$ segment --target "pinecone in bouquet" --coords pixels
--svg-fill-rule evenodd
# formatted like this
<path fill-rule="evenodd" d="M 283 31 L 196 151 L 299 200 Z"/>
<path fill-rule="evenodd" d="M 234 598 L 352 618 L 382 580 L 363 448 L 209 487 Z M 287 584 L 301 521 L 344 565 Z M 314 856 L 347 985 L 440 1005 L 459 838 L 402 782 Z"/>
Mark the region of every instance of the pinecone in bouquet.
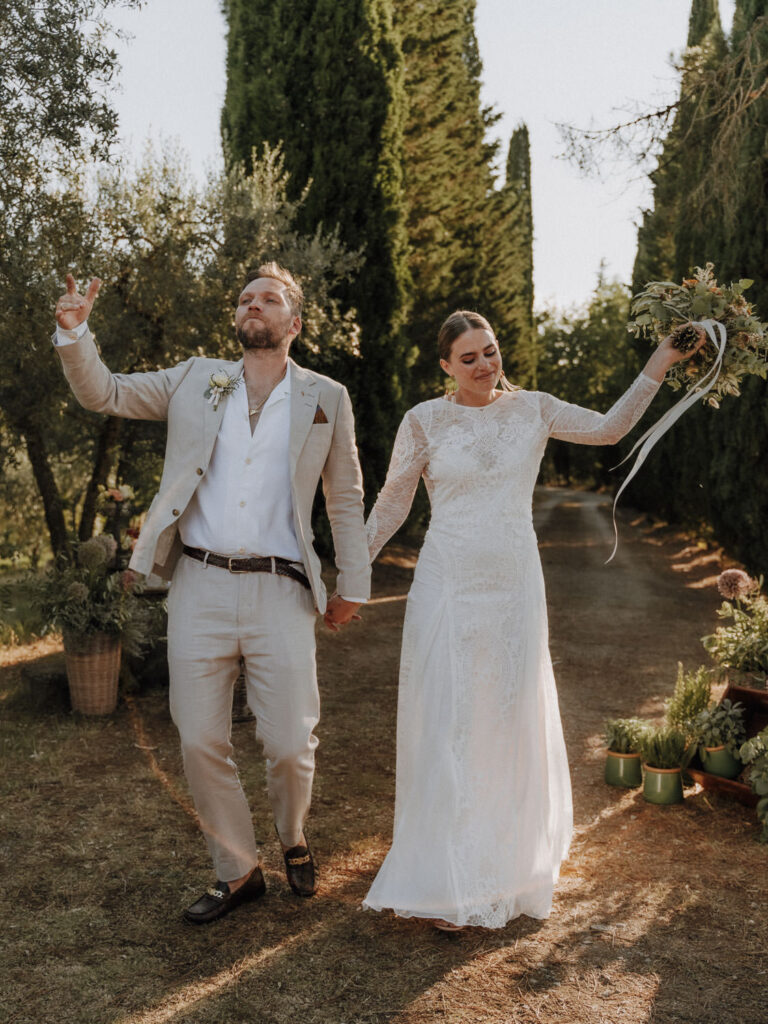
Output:
<path fill-rule="evenodd" d="M 670 334 L 672 345 L 678 350 L 682 352 L 687 352 L 694 348 L 699 339 L 699 334 L 695 327 L 690 324 L 683 324 L 673 329 Z"/>
<path fill-rule="evenodd" d="M 637 337 L 645 336 L 657 344 L 671 335 L 673 346 L 683 352 L 689 351 L 698 340 L 698 333 L 689 323 L 711 321 L 722 324 L 726 332 L 726 343 L 720 372 L 715 384 L 705 397 L 707 404 L 717 408 L 725 395 L 740 395 L 740 381 L 746 376 L 755 375 L 763 379 L 768 375 L 768 325 L 760 321 L 752 304 L 746 301 L 743 293 L 754 283 L 749 278 L 727 285 L 719 285 L 714 275 L 714 263 L 706 263 L 704 267 L 694 267 L 693 275 L 679 284 L 672 282 L 649 282 L 643 291 L 633 297 L 631 305 L 632 319 L 627 329 Z M 693 385 L 712 369 L 717 357 L 717 349 L 709 339 L 690 359 L 678 363 L 669 371 L 666 380 L 674 390 Z"/>

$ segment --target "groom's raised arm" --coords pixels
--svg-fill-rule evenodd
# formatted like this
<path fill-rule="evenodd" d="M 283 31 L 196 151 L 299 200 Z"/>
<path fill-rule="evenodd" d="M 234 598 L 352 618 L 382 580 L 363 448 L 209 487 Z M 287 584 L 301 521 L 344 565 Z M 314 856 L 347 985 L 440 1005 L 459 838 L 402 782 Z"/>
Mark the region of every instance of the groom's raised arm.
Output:
<path fill-rule="evenodd" d="M 155 420 L 166 420 L 169 400 L 192 364 L 192 359 L 167 370 L 127 374 L 113 374 L 102 361 L 87 323 L 101 284 L 98 278 L 92 279 L 84 296 L 78 293 L 72 275 L 66 275 L 67 290 L 56 303 L 56 320 L 58 327 L 54 340 L 56 350 L 61 360 L 65 376 L 75 396 L 82 406 L 91 411 L 128 418 Z"/>

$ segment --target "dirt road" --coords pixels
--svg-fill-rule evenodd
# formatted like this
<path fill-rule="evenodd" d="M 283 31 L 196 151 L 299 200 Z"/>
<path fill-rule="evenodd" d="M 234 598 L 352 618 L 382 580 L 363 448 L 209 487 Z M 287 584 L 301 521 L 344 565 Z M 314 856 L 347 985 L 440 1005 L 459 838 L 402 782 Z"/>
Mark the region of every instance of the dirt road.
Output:
<path fill-rule="evenodd" d="M 551 642 L 574 786 L 576 834 L 548 921 L 517 920 L 499 932 L 472 931 L 448 937 L 419 922 L 362 912 L 358 907 L 387 848 L 394 791 L 394 727 L 400 630 L 414 552 L 405 546 L 391 546 L 376 571 L 375 594 L 362 623 L 338 635 L 320 634 L 319 661 L 324 705 L 311 833 L 323 880 L 316 898 L 301 902 L 286 889 L 264 792 L 263 767 L 248 725 L 235 725 L 238 760 L 265 855 L 268 895 L 261 903 L 202 930 L 180 924 L 179 912 L 210 880 L 207 855 L 188 808 L 176 739 L 163 693 L 145 694 L 105 723 L 11 709 L 3 735 L 3 855 L 10 868 L 4 930 L 6 969 L 0 1017 L 16 1024 L 339 1024 L 516 1024 L 765 1024 L 768 933 L 768 849 L 757 844 L 753 813 L 690 789 L 683 805 L 665 809 L 644 803 L 638 793 L 611 789 L 602 782 L 601 723 L 608 715 L 659 714 L 672 688 L 678 659 L 691 668 L 706 660 L 698 639 L 715 626 L 717 555 L 621 514 L 620 550 L 612 565 L 604 566 L 612 544 L 608 500 L 585 492 L 540 491 L 536 519 L 549 598 Z"/>

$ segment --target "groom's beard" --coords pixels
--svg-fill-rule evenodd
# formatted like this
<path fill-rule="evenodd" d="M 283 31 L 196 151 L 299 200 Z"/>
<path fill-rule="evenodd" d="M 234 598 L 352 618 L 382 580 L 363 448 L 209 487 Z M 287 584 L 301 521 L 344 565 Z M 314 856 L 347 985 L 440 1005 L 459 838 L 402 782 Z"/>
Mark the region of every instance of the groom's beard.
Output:
<path fill-rule="evenodd" d="M 248 319 L 236 328 L 236 335 L 244 350 L 251 349 L 264 349 L 271 350 L 278 349 L 282 346 L 285 336 L 283 330 L 252 319 Z"/>

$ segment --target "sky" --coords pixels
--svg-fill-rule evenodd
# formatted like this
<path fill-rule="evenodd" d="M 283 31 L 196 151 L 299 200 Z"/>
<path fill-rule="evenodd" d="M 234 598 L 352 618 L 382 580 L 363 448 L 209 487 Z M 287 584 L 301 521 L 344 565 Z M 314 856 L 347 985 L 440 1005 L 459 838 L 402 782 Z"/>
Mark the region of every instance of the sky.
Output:
<path fill-rule="evenodd" d="M 629 282 L 634 259 L 637 225 L 650 198 L 649 181 L 628 166 L 605 176 L 606 180 L 584 179 L 575 167 L 560 158 L 563 146 L 555 124 L 565 122 L 581 127 L 609 126 L 625 118 L 622 109 L 635 104 L 655 107 L 676 98 L 676 76 L 669 60 L 685 43 L 691 0 L 477 0 L 476 28 L 483 67 L 483 101 L 502 115 L 492 135 L 500 139 L 502 159 L 512 131 L 521 120 L 528 125 L 531 141 L 534 229 L 534 281 L 536 306 L 574 307 L 588 301 L 604 259 L 607 274 Z M 225 25 L 218 0 L 147 0 L 140 11 L 118 11 L 112 20 L 133 37 L 118 46 L 122 68 L 116 102 L 125 149 L 138 159 L 147 139 L 175 139 L 189 156 L 191 171 L 200 176 L 221 164 L 219 121 L 225 86 Z M 729 31 L 735 0 L 719 0 L 725 31 Z"/>

